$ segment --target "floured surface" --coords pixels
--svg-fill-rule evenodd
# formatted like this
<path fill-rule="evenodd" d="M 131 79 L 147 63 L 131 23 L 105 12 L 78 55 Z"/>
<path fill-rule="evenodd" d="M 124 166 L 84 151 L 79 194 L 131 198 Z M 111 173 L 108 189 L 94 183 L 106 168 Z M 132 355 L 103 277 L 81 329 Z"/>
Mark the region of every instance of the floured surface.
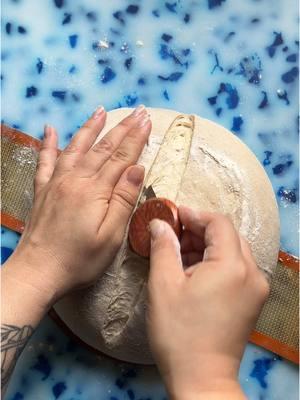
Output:
<path fill-rule="evenodd" d="M 255 157 L 244 144 L 228 131 L 212 122 L 195 116 L 194 118 L 170 110 L 158 109 L 148 109 L 151 115 L 153 127 L 149 143 L 145 148 L 139 162 L 145 166 L 146 171 L 145 186 L 151 184 L 155 193 L 162 197 L 166 197 L 176 201 L 177 205 L 183 204 L 203 210 L 222 212 L 230 216 L 235 226 L 249 241 L 259 267 L 269 274 L 275 266 L 279 247 L 279 229 L 278 212 L 272 188 L 263 169 Z M 148 346 L 145 325 L 146 289 L 148 269 L 148 261 L 137 256 L 128 249 L 126 238 L 113 264 L 94 287 L 72 294 L 55 306 L 56 310 L 73 332 L 90 345 L 108 354 L 120 359 L 140 363 L 152 363 Z M 109 113 L 106 127 L 102 135 L 129 113 L 130 109 L 119 109 Z"/>

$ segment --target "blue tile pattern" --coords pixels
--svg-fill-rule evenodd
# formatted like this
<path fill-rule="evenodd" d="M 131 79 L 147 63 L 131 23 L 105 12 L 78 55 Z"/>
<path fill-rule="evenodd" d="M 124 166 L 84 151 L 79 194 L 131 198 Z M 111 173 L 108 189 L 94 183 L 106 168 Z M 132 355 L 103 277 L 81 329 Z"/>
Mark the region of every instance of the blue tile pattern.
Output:
<path fill-rule="evenodd" d="M 44 123 L 51 123 L 58 128 L 61 148 L 66 145 L 78 127 L 100 103 L 109 109 L 143 103 L 149 106 L 172 108 L 188 113 L 195 113 L 218 122 L 231 130 L 253 150 L 271 179 L 280 209 L 281 221 L 281 245 L 283 249 L 298 255 L 298 223 L 299 191 L 297 150 L 299 121 L 298 110 L 298 65 L 299 43 L 297 35 L 298 16 L 296 0 L 246 0 L 242 2 L 231 0 L 194 0 L 148 1 L 142 0 L 101 2 L 94 0 L 49 0 L 42 2 L 31 0 L 2 0 L 2 48 L 1 53 L 2 121 L 41 138 Z M 47 316 L 25 349 L 11 382 L 6 400 L 46 399 L 72 400 L 93 399 L 165 399 L 166 395 L 155 368 L 130 365 L 92 354 L 69 339 Z M 250 400 L 294 400 L 298 398 L 297 368 L 284 360 L 252 345 L 248 344 L 240 372 L 240 381 Z M 9 257 L 20 238 L 17 234 L 2 228 L 2 263 Z"/>

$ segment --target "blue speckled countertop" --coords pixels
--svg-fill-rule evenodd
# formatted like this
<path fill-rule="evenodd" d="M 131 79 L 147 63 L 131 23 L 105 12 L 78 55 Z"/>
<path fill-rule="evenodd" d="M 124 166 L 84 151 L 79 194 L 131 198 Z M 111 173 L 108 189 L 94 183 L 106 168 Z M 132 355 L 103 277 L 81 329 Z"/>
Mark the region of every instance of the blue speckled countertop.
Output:
<path fill-rule="evenodd" d="M 2 0 L 2 121 L 40 138 L 46 122 L 58 127 L 61 148 L 65 145 L 79 126 L 98 105 L 102 104 L 108 109 L 124 106 L 134 106 L 140 103 L 154 107 L 172 108 L 188 113 L 195 113 L 218 122 L 233 131 L 253 150 L 271 179 L 280 209 L 281 221 L 281 248 L 298 255 L 298 124 L 298 13 L 296 0 L 172 0 L 168 1 L 112 0 L 108 2 L 93 0 Z M 91 353 L 74 342 L 61 331 L 50 318 L 46 317 L 26 347 L 8 389 L 6 400 L 48 399 L 71 400 L 126 399 L 130 400 L 165 399 L 166 395 L 155 368 L 130 365 Z M 248 345 L 240 370 L 240 381 L 249 398 L 255 400 L 298 400 L 298 369 L 293 365 L 253 345 Z M 19 238 L 16 234 L 2 228 L 2 262 L 10 255 Z"/>

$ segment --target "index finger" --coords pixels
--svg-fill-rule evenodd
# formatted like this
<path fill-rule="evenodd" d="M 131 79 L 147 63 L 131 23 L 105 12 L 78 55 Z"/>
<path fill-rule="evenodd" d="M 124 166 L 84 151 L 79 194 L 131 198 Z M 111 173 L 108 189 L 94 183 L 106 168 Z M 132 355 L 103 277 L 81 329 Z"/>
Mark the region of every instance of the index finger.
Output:
<path fill-rule="evenodd" d="M 216 213 L 195 211 L 187 207 L 180 206 L 179 209 L 179 217 L 186 230 L 188 230 L 199 237 L 199 240 L 204 240 L 205 248 L 203 261 L 214 261 L 219 260 L 241 251 L 241 246 L 238 234 L 229 218 L 222 214 Z"/>

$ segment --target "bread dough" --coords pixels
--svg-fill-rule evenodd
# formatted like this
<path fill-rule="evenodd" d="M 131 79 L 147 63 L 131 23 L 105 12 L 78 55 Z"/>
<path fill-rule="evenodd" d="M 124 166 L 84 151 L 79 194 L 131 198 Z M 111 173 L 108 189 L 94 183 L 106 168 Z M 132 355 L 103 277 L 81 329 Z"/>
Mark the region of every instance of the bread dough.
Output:
<path fill-rule="evenodd" d="M 152 131 L 149 141 L 138 162 L 145 166 L 146 172 L 144 189 L 138 201 L 144 201 L 152 190 L 159 197 L 167 197 L 178 205 L 184 204 L 201 210 L 216 211 L 229 215 L 238 231 L 249 241 L 258 266 L 269 276 L 276 264 L 279 247 L 279 219 L 276 201 L 270 182 L 264 170 L 252 152 L 236 137 L 224 128 L 208 120 L 195 116 L 184 115 L 172 110 L 148 108 L 152 122 Z M 113 357 L 126 361 L 145 364 L 153 363 L 148 344 L 145 326 L 146 288 L 149 265 L 148 261 L 134 254 L 128 247 L 126 235 L 122 246 L 113 263 L 94 286 L 69 295 L 56 304 L 55 310 L 70 329 L 87 344 Z M 101 137 L 133 110 L 122 108 L 108 113 L 106 126 Z"/>

